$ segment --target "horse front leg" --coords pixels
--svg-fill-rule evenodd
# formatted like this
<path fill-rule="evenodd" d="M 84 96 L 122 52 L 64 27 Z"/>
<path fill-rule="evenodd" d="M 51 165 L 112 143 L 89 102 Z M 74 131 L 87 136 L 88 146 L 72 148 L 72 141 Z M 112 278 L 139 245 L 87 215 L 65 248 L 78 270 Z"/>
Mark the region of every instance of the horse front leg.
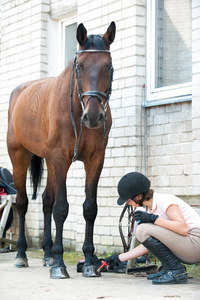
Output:
<path fill-rule="evenodd" d="M 101 276 L 101 272 L 97 272 L 97 268 L 94 264 L 94 249 L 95 251 L 93 240 L 94 223 L 97 215 L 97 190 L 98 182 L 102 168 L 103 164 L 102 160 L 99 164 L 95 164 L 88 166 L 90 165 L 85 164 L 86 176 L 86 198 L 83 204 L 83 212 L 84 218 L 86 222 L 85 233 L 85 238 L 84 243 L 82 249 L 85 256 L 85 261 L 83 269 L 83 277 L 92 277 Z"/>
<path fill-rule="evenodd" d="M 50 271 L 50 278 L 56 279 L 69 278 L 69 275 L 66 269 L 63 259 L 63 225 L 68 215 L 69 205 L 67 201 L 66 188 L 66 177 L 67 171 L 69 167 L 65 161 L 65 157 L 61 157 L 60 159 L 54 159 L 53 163 L 55 168 L 54 172 L 54 176 L 55 202 L 53 206 L 53 217 L 55 222 L 56 230 L 55 240 L 52 249 L 53 258 L 54 260 L 53 265 Z"/>
<path fill-rule="evenodd" d="M 53 244 L 51 232 L 52 214 L 53 207 L 54 201 L 54 186 L 53 173 L 51 161 L 50 161 L 46 159 L 47 168 L 48 172 L 47 181 L 47 185 L 45 190 L 42 196 L 43 200 L 43 204 L 44 224 L 44 233 L 42 245 L 44 252 L 43 266 L 45 266 L 49 267 L 53 265 L 53 261 L 52 248 Z"/>
<path fill-rule="evenodd" d="M 51 249 L 52 249 L 53 243 L 51 233 L 51 223 L 52 213 L 53 201 L 52 197 L 53 193 L 53 189 L 49 189 L 48 187 L 48 183 L 47 182 L 47 186 L 43 194 L 43 203 L 44 223 L 44 235 L 42 245 L 44 252 L 43 266 L 47 266 L 48 267 L 53 265 L 53 257 Z M 50 192 L 51 190 L 51 194 Z"/>

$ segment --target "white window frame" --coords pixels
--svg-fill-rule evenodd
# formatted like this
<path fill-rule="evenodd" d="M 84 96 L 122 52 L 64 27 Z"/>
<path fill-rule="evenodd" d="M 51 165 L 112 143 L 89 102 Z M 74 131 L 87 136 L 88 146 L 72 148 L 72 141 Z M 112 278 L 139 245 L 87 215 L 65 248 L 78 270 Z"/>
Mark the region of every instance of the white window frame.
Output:
<path fill-rule="evenodd" d="M 192 82 L 191 82 L 158 88 L 155 87 L 155 64 L 156 42 L 156 33 L 155 29 L 156 19 L 156 0 L 148 0 L 147 3 L 147 49 L 146 47 L 147 58 L 146 81 L 147 79 L 146 90 L 146 97 L 144 106 L 151 106 L 155 105 L 179 102 L 186 101 L 190 101 L 192 98 Z"/>
<path fill-rule="evenodd" d="M 59 30 L 59 38 L 60 36 L 59 44 L 60 46 L 59 53 L 61 53 L 60 60 L 60 71 L 61 71 L 66 67 L 65 64 L 65 27 L 71 25 L 75 23 L 77 23 L 77 19 L 73 17 L 66 20 L 62 20 L 60 21 Z M 78 42 L 77 44 L 77 51 L 78 49 Z"/>

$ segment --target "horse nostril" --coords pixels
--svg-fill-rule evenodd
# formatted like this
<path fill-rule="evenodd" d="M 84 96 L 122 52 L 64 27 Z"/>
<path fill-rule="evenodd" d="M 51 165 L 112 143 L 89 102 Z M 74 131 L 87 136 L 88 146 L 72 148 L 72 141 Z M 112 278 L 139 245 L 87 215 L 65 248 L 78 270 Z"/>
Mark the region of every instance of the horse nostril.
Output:
<path fill-rule="evenodd" d="M 92 128 L 96 128 L 98 127 L 104 122 L 105 116 L 103 112 L 99 112 L 93 116 L 93 114 L 91 117 L 91 114 L 87 112 L 85 112 L 82 118 L 82 121 L 87 127 Z"/>
<path fill-rule="evenodd" d="M 103 113 L 100 113 L 99 116 L 98 121 L 102 121 L 104 117 Z"/>
<path fill-rule="evenodd" d="M 89 118 L 88 119 L 88 114 L 86 112 L 83 117 L 83 122 L 87 122 Z"/>

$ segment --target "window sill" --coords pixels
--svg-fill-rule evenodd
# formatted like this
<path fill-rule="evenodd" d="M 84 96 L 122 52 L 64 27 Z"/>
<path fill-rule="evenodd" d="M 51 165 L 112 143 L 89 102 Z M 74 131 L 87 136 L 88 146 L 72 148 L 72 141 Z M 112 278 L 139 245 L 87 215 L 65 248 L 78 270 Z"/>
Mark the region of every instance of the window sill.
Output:
<path fill-rule="evenodd" d="M 185 95 L 185 96 L 178 97 L 156 100 L 148 100 L 142 103 L 142 106 L 143 108 L 150 107 L 165 105 L 178 103 L 183 102 L 193 101 L 192 100 L 192 96 L 190 93 L 189 95 Z"/>

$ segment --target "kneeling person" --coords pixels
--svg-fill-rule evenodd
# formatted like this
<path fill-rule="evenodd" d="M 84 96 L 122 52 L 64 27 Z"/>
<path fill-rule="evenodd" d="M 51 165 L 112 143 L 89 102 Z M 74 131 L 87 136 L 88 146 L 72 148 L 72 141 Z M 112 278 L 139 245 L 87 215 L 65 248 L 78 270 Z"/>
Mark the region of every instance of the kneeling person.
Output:
<path fill-rule="evenodd" d="M 148 275 L 147 279 L 151 279 L 153 284 L 172 284 L 187 283 L 187 277 L 186 270 L 182 263 L 191 264 L 200 262 L 200 217 L 192 207 L 176 196 L 169 194 L 161 194 L 156 192 L 150 188 L 150 182 L 148 178 L 142 174 L 137 172 L 131 172 L 122 177 L 118 185 L 119 200 L 116 202 L 121 205 L 128 201 L 128 204 L 136 208 L 140 206 L 147 207 L 148 212 L 138 211 L 135 212 L 135 219 L 139 225 L 136 230 L 136 236 L 141 244 L 128 252 L 122 254 L 109 256 L 106 260 L 112 262 L 117 265 L 122 261 L 126 261 L 146 254 L 150 251 L 159 259 L 163 267 L 161 272 L 154 274 Z"/>

